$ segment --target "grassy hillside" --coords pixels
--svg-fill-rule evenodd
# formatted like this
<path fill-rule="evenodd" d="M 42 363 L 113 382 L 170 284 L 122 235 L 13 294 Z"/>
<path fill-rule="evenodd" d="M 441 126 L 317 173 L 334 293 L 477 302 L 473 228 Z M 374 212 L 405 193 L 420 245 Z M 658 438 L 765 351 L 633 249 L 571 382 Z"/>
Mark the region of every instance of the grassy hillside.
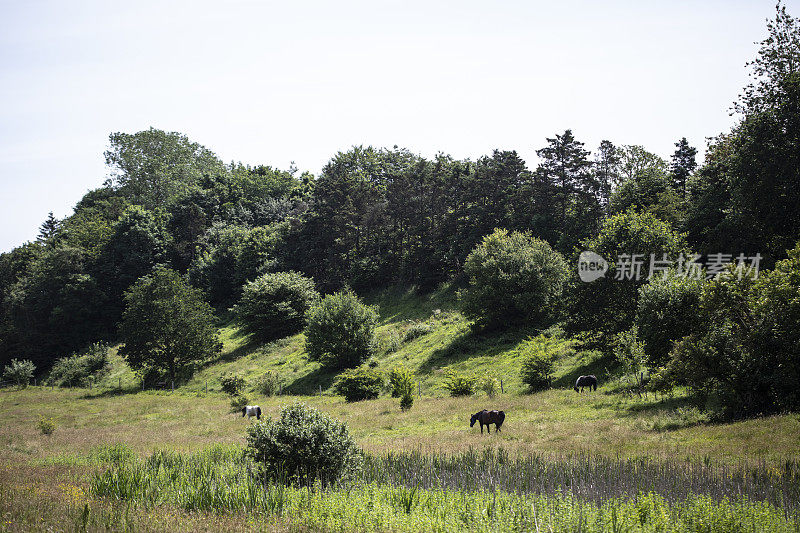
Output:
<path fill-rule="evenodd" d="M 388 370 L 395 365 L 403 364 L 413 372 L 424 396 L 441 396 L 447 393 L 441 386 L 445 372 L 449 369 L 480 377 L 491 375 L 502 381 L 506 392 L 522 393 L 526 390 L 520 379 L 521 357 L 517 349 L 524 340 L 535 337 L 541 342 L 551 344 L 564 355 L 558 360 L 555 387 L 568 387 L 579 374 L 593 372 L 604 377 L 614 366 L 613 361 L 603 360 L 598 352 L 574 350 L 572 341 L 564 339 L 556 327 L 543 332 L 531 329 L 515 330 L 492 335 L 477 335 L 472 332 L 466 319 L 457 311 L 454 291 L 448 285 L 431 294 L 421 295 L 409 290 L 394 289 L 366 296 L 366 300 L 380 309 L 380 323 L 377 329 L 377 352 L 373 360 L 379 369 Z M 306 395 L 329 391 L 336 375 L 320 368 L 318 363 L 307 361 L 304 335 L 300 334 L 265 345 L 257 343 L 239 330 L 235 323 L 229 322 L 221 326 L 223 350 L 218 359 L 207 363 L 198 370 L 190 381 L 179 388 L 185 392 L 220 391 L 220 377 L 230 373 L 245 377 L 250 393 L 255 392 L 260 376 L 269 371 L 277 373 L 283 383 L 286 393 Z M 112 353 L 113 370 L 99 386 L 133 389 L 139 382 L 119 357 Z"/>

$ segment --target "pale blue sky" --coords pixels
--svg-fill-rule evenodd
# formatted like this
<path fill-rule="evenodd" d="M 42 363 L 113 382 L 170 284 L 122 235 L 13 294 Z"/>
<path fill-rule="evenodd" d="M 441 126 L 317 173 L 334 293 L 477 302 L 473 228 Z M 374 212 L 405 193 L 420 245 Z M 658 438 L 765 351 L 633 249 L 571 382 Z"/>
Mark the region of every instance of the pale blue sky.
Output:
<path fill-rule="evenodd" d="M 0 4 L 0 252 L 33 238 L 49 210 L 63 218 L 86 191 L 101 185 L 107 173 L 102 157 L 110 131 L 133 132 L 152 127 L 182 132 L 219 154 L 223 160 L 288 168 L 291 161 L 316 174 L 331 155 L 354 144 L 399 145 L 429 157 L 440 151 L 472 160 L 496 148 L 516 150 L 534 167 L 536 149 L 544 145 L 546 137 L 569 128 L 593 150 L 604 137 L 618 144 L 641 144 L 667 158 L 681 135 L 703 150 L 706 138 L 728 129 L 734 123 L 728 108 L 748 79 L 744 63 L 755 55 L 755 42 L 765 37 L 765 19 L 774 15 L 774 0 L 636 2 L 632 1 L 492 2 L 377 1 L 301 2 L 22 2 L 15 0 Z M 800 15 L 800 0 L 785 3 L 794 16 Z"/>

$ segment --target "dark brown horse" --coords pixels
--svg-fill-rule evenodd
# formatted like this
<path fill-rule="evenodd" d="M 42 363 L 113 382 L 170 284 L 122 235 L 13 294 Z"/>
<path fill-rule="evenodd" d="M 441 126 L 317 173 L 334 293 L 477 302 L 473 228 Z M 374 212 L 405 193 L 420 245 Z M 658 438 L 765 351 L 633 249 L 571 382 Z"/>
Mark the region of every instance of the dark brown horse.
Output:
<path fill-rule="evenodd" d="M 483 433 L 483 426 L 487 425 L 487 433 L 490 433 L 490 424 L 495 424 L 496 432 L 500 431 L 500 429 L 505 419 L 505 415 L 503 411 L 491 410 L 493 411 L 483 410 L 471 416 L 470 427 L 473 427 L 476 421 L 480 423 L 481 433 Z"/>

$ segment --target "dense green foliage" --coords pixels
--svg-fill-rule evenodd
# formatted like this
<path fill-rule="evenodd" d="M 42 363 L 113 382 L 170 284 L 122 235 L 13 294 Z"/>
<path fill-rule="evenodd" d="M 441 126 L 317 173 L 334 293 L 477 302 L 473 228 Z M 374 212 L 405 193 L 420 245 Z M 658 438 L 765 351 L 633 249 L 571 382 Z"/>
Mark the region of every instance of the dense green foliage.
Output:
<path fill-rule="evenodd" d="M 319 295 L 312 280 L 296 272 L 279 272 L 265 274 L 246 284 L 240 300 L 233 310 L 239 321 L 243 324 L 245 331 L 252 333 L 264 342 L 288 336 L 303 331 L 307 311 L 319 301 Z"/>
<path fill-rule="evenodd" d="M 3 379 L 13 382 L 20 387 L 27 387 L 30 382 L 33 378 L 36 367 L 32 361 L 12 359 L 10 363 L 4 367 L 3 374 Z"/>
<path fill-rule="evenodd" d="M 652 214 L 630 211 L 606 218 L 598 235 L 582 244 L 582 249 L 594 251 L 610 263 L 609 272 L 603 277 L 590 283 L 576 282 L 570 295 L 570 320 L 574 329 L 595 331 L 607 335 L 614 335 L 631 327 L 636 311 L 640 287 L 647 282 L 649 261 L 644 263 L 637 270 L 631 254 L 640 254 L 640 259 L 653 257 L 659 260 L 666 257 L 674 267 L 681 255 L 688 256 L 688 246 L 683 236 Z"/>
<path fill-rule="evenodd" d="M 108 357 L 108 346 L 102 343 L 95 343 L 84 353 L 76 353 L 71 356 L 58 359 L 50 371 L 48 377 L 49 383 L 61 386 L 86 386 L 91 382 L 101 379 L 110 369 L 110 363 Z"/>
<path fill-rule="evenodd" d="M 257 422 L 247 428 L 247 455 L 262 467 L 261 474 L 269 479 L 300 485 L 307 485 L 318 479 L 325 486 L 357 473 L 362 463 L 361 453 L 349 433 L 346 425 L 304 404 L 295 403 L 281 409 L 279 419 Z"/>
<path fill-rule="evenodd" d="M 414 386 L 413 374 L 403 365 L 397 365 L 390 370 L 388 375 L 390 388 L 391 392 L 391 396 L 395 398 L 402 397 L 408 393 L 413 394 Z"/>
<path fill-rule="evenodd" d="M 648 356 L 647 365 L 653 368 L 662 367 L 668 362 L 673 342 L 693 333 L 699 329 L 698 310 L 704 281 L 681 276 L 671 275 L 654 277 L 640 289 L 635 319 L 639 338 L 643 343 Z"/>
<path fill-rule="evenodd" d="M 308 311 L 305 333 L 306 337 L 306 349 L 310 360 L 320 362 L 324 367 L 338 370 L 357 366 L 368 359 L 372 354 L 375 347 L 374 332 L 378 317 L 377 310 L 371 306 L 365 305 L 352 291 L 341 291 L 327 296 Z"/>
<path fill-rule="evenodd" d="M 528 234 L 497 229 L 492 234 L 485 237 L 466 259 L 464 271 L 469 278 L 469 287 L 461 293 L 463 313 L 481 326 L 496 327 L 510 324 L 531 323 L 535 324 L 547 317 L 557 313 L 559 301 L 567 278 L 569 270 L 561 254 L 553 250 L 547 242 L 532 237 Z"/>
<path fill-rule="evenodd" d="M 151 369 L 164 373 L 172 381 L 191 373 L 195 364 L 219 353 L 222 346 L 218 338 L 217 330 L 213 327 L 214 316 L 210 307 L 204 300 L 201 292 L 193 288 L 175 271 L 159 266 L 150 274 L 137 281 L 125 294 L 126 308 L 122 318 L 120 336 L 123 343 L 120 352 L 126 359 L 131 367 L 138 370 Z"/>
<path fill-rule="evenodd" d="M 789 258 L 778 262 L 774 271 L 764 274 L 756 280 L 741 275 L 733 266 L 721 276 L 707 284 L 703 291 L 699 311 L 700 331 L 684 338 L 677 346 L 670 367 L 680 380 L 691 386 L 699 397 L 708 399 L 711 407 L 716 407 L 724 414 L 735 417 L 800 409 L 800 395 L 797 384 L 800 377 L 800 360 L 797 356 L 800 327 L 800 245 L 789 252 Z"/>
<path fill-rule="evenodd" d="M 333 388 L 334 392 L 343 395 L 346 401 L 351 402 L 377 398 L 383 389 L 384 385 L 384 377 L 382 373 L 374 368 L 364 367 L 360 367 L 346 370 L 337 376 Z"/>

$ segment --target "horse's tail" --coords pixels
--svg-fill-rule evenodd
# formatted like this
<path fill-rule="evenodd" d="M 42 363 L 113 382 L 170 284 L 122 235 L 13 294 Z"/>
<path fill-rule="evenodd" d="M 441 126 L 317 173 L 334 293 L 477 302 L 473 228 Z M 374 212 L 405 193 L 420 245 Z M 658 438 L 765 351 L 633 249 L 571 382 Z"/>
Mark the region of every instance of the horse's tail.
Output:
<path fill-rule="evenodd" d="M 498 420 L 496 424 L 496 427 L 498 427 L 502 426 L 503 423 L 505 418 L 505 414 L 504 411 L 499 411 L 498 416 Z"/>

